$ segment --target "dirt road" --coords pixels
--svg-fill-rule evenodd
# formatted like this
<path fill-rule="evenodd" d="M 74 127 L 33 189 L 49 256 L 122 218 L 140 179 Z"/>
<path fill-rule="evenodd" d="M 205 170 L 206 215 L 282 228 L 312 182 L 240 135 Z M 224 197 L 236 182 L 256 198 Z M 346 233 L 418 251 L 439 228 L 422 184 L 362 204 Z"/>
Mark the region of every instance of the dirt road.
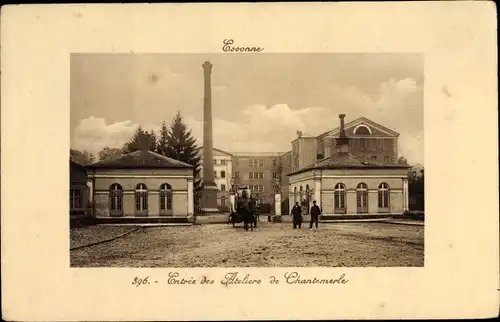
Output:
<path fill-rule="evenodd" d="M 424 227 L 378 223 L 357 223 L 323 224 L 317 229 L 308 229 L 308 224 L 299 229 L 293 230 L 290 223 L 273 223 L 263 222 L 256 230 L 247 232 L 240 228 L 234 228 L 230 225 L 201 225 L 177 227 L 158 227 L 146 228 L 114 241 L 71 252 L 71 267 L 78 267 L 256 267 L 306 267 L 321 266 L 380 267 L 413 266 L 421 267 L 424 263 Z"/>

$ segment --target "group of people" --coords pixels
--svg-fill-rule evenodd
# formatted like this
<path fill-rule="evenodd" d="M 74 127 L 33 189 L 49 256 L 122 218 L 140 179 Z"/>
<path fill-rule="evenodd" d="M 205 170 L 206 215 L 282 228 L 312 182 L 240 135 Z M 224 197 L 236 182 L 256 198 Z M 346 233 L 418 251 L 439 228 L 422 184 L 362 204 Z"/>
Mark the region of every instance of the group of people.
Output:
<path fill-rule="evenodd" d="M 298 226 L 299 230 L 303 221 L 302 210 L 302 209 L 297 201 L 291 211 L 291 213 L 293 221 L 293 227 L 295 230 Z M 313 205 L 310 210 L 310 216 L 311 216 L 309 229 L 313 227 L 313 223 L 315 223 L 315 227 L 318 228 L 318 225 L 319 217 L 321 214 L 321 210 L 319 206 L 317 205 L 315 200 L 314 199 L 313 204 Z"/>

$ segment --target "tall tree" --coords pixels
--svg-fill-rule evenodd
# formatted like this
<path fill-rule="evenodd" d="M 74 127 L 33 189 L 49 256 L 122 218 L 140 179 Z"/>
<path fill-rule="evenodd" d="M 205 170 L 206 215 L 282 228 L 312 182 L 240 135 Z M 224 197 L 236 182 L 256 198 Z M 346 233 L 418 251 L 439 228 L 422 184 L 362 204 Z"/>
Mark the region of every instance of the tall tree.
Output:
<path fill-rule="evenodd" d="M 152 151 L 156 151 L 157 147 L 157 137 L 155 132 L 153 131 L 155 130 L 150 130 L 152 131 L 146 132 L 148 137 L 149 137 L 149 150 Z"/>
<path fill-rule="evenodd" d="M 156 152 L 162 155 L 166 156 L 167 150 L 169 131 L 165 121 L 162 121 L 158 139 L 157 142 Z"/>
<path fill-rule="evenodd" d="M 194 166 L 194 176 L 195 180 L 194 185 L 195 190 L 199 190 L 201 186 L 201 180 L 199 179 L 200 165 L 200 158 L 197 152 L 198 147 L 196 143 L 196 139 L 192 136 L 191 130 L 187 128 L 187 127 L 180 112 L 177 112 L 168 129 L 164 122 L 160 131 L 160 136 L 157 148 L 157 152 L 163 155 L 189 164 Z"/>
<path fill-rule="evenodd" d="M 122 155 L 122 150 L 117 148 L 113 148 L 105 147 L 100 151 L 98 155 L 99 157 L 99 161 L 105 161 L 114 159 Z"/>
<path fill-rule="evenodd" d="M 145 146 L 147 146 L 149 150 L 154 151 L 156 150 L 156 135 L 153 130 L 149 132 L 144 130 L 141 126 L 139 126 L 130 140 L 124 144 L 123 153 L 128 153 L 140 150 Z"/>

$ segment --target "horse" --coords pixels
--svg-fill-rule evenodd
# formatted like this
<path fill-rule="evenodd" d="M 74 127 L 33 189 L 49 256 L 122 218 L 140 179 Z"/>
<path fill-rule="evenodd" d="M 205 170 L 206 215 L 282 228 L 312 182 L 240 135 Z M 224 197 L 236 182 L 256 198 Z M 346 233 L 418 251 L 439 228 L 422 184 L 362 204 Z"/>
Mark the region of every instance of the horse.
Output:
<path fill-rule="evenodd" d="M 253 212 L 251 201 L 246 201 L 246 200 L 242 202 L 242 206 L 240 209 L 243 218 L 244 226 L 245 231 L 248 231 L 248 226 L 250 223 L 250 227 L 251 231 L 253 231 L 255 218 Z"/>
<path fill-rule="evenodd" d="M 256 223 L 255 208 L 252 201 L 245 198 L 239 201 L 237 211 L 239 217 L 240 217 L 244 224 L 244 228 L 247 232 L 250 224 L 250 228 L 252 232 L 254 227 L 256 228 Z M 233 224 L 234 226 L 234 222 L 233 220 Z"/>

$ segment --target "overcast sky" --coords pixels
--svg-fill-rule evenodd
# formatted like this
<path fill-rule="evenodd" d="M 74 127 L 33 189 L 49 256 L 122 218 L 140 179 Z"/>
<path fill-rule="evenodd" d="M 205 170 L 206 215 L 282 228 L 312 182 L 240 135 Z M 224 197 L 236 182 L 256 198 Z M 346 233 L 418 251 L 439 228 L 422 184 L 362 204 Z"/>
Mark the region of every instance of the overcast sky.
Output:
<path fill-rule="evenodd" d="M 169 122 L 177 111 L 181 111 L 198 142 L 202 144 L 203 98 L 203 71 L 201 66 L 206 59 L 212 62 L 212 97 L 214 132 L 214 147 L 227 151 L 284 152 L 289 150 L 298 129 L 315 136 L 339 125 L 338 113 L 346 113 L 346 123 L 363 116 L 400 133 L 399 152 L 411 163 L 423 163 L 423 57 L 419 55 L 400 54 L 258 54 L 75 54 L 71 58 L 71 148 L 96 152 L 105 147 L 121 147 L 131 136 L 139 124 L 148 129 L 158 129 L 162 120 Z"/>

